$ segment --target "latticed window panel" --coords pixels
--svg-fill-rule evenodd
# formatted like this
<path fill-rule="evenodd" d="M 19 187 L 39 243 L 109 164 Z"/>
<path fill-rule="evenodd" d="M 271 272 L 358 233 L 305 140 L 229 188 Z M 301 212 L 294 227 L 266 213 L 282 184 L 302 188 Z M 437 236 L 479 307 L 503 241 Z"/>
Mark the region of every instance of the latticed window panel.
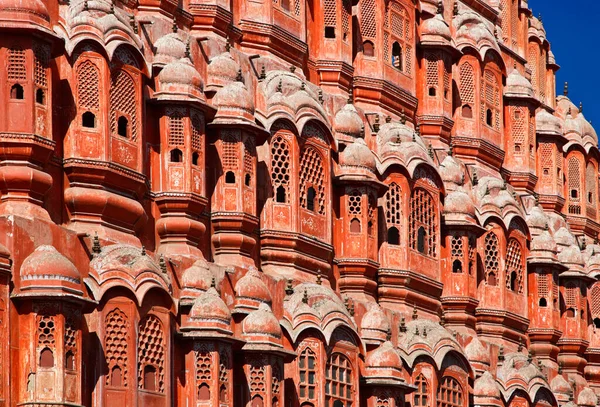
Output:
<path fill-rule="evenodd" d="M 412 37 L 412 24 L 408 13 L 404 7 L 397 3 L 389 2 L 386 8 L 386 13 L 384 23 L 384 58 L 388 64 L 398 64 L 397 66 L 403 72 L 408 75 L 412 75 L 412 50 L 409 44 Z M 399 58 L 398 62 L 392 61 L 394 43 L 399 45 L 400 55 L 393 56 Z"/>
<path fill-rule="evenodd" d="M 591 314 L 592 318 L 600 318 L 600 287 L 596 285 L 592 289 L 590 293 L 590 304 Z"/>
<path fill-rule="evenodd" d="M 438 389 L 437 402 L 437 407 L 464 407 L 464 400 L 462 388 L 456 379 L 447 376 L 442 379 Z"/>
<path fill-rule="evenodd" d="M 74 320 L 70 317 L 65 317 L 64 341 L 64 349 L 65 353 L 70 352 L 74 358 L 77 353 L 77 326 Z"/>
<path fill-rule="evenodd" d="M 224 169 L 230 170 L 234 170 L 238 168 L 238 137 L 233 135 L 228 135 L 223 138 L 222 145 L 223 152 L 222 163 Z"/>
<path fill-rule="evenodd" d="M 561 151 L 557 148 L 554 149 L 555 153 L 555 161 L 557 169 L 557 175 L 556 179 L 557 183 L 557 188 L 560 194 L 561 195 L 562 195 L 561 190 L 562 190 L 563 182 L 563 156 Z"/>
<path fill-rule="evenodd" d="M 169 126 L 168 140 L 168 144 L 170 147 L 177 146 L 183 146 L 185 142 L 184 129 L 185 128 L 183 115 L 178 112 L 174 112 L 169 115 L 168 122 Z"/>
<path fill-rule="evenodd" d="M 154 368 L 156 373 L 156 386 L 155 390 L 161 393 L 165 392 L 165 369 L 166 343 L 165 338 L 160 320 L 155 315 L 150 315 L 141 321 L 139 326 L 138 347 L 138 384 L 139 388 L 147 388 L 147 384 L 144 383 L 145 378 L 144 371 L 147 365 Z"/>
<path fill-rule="evenodd" d="M 565 304 L 567 308 L 573 308 L 577 309 L 579 306 L 579 287 L 578 287 L 572 283 L 567 283 L 565 290 Z"/>
<path fill-rule="evenodd" d="M 542 49 L 541 54 L 538 60 L 539 66 L 539 96 L 541 101 L 545 101 L 546 97 L 546 51 Z"/>
<path fill-rule="evenodd" d="M 99 71 L 96 65 L 91 60 L 86 60 L 79 65 L 77 69 L 77 89 L 79 108 L 85 110 L 99 110 Z"/>
<path fill-rule="evenodd" d="M 199 114 L 194 112 L 191 116 L 191 141 L 192 149 L 197 152 L 201 152 L 202 150 L 203 143 L 202 139 L 203 135 L 203 127 L 204 127 L 202 118 Z"/>
<path fill-rule="evenodd" d="M 531 82 L 535 92 L 539 97 L 539 81 L 540 75 L 538 71 L 539 70 L 538 51 L 537 46 L 533 43 L 529 45 L 528 60 L 528 65 L 531 72 Z"/>
<path fill-rule="evenodd" d="M 195 357 L 196 375 L 196 385 L 199 387 L 205 384 L 209 386 L 211 385 L 212 377 L 212 365 L 213 365 L 211 352 L 206 348 L 201 348 L 196 351 Z"/>
<path fill-rule="evenodd" d="M 486 279 L 486 283 L 493 286 L 497 285 L 497 278 L 499 277 L 500 263 L 499 241 L 495 233 L 489 232 L 486 236 L 484 240 L 485 245 L 484 248 L 484 263 Z"/>
<path fill-rule="evenodd" d="M 586 197 L 588 205 L 595 207 L 596 205 L 596 187 L 598 180 L 597 172 L 593 164 L 591 162 L 587 164 L 586 171 L 586 177 L 585 181 L 586 185 Z"/>
<path fill-rule="evenodd" d="M 385 215 L 386 221 L 388 228 L 394 226 L 399 229 L 401 225 L 402 215 L 402 191 L 399 185 L 395 183 L 391 183 L 388 190 L 385 195 Z"/>
<path fill-rule="evenodd" d="M 310 348 L 306 348 L 301 354 L 298 360 L 299 374 L 299 397 L 303 400 L 316 400 L 317 396 L 317 361 L 315 353 Z"/>
<path fill-rule="evenodd" d="M 324 27 L 337 27 L 337 0 L 325 0 L 324 5 Z"/>
<path fill-rule="evenodd" d="M 34 75 L 34 79 L 36 86 L 42 88 L 46 89 L 48 85 L 47 76 L 47 70 L 49 63 L 49 54 L 47 48 L 39 46 L 35 48 L 34 53 L 34 62 L 35 66 Z"/>
<path fill-rule="evenodd" d="M 315 212 L 321 215 L 325 215 L 325 176 L 324 169 L 321 157 L 315 149 L 309 146 L 304 149 L 301 156 L 300 165 L 300 203 L 302 208 L 309 209 L 308 194 L 310 187 L 314 188 L 316 195 L 314 198 L 314 208 Z"/>
<path fill-rule="evenodd" d="M 358 191 L 355 190 L 350 193 L 348 197 L 348 212 L 350 215 L 354 215 L 358 216 L 361 215 L 362 211 L 362 194 Z"/>
<path fill-rule="evenodd" d="M 254 162 L 256 155 L 256 150 L 255 145 L 253 139 L 249 138 L 244 143 L 244 170 L 245 174 L 254 175 Z"/>
<path fill-rule="evenodd" d="M 122 379 L 121 386 L 128 387 L 128 336 L 129 323 L 126 315 L 120 309 L 116 308 L 108 313 L 105 319 L 105 351 L 106 363 L 108 367 L 108 373 L 106 379 L 106 384 L 111 385 L 112 381 L 112 377 L 115 373 L 115 368 L 119 369 Z"/>
<path fill-rule="evenodd" d="M 509 7 L 506 0 L 501 0 L 500 4 L 501 10 L 502 25 L 503 37 L 503 42 L 508 45 L 509 38 L 510 32 L 509 34 L 510 20 L 510 12 Z"/>
<path fill-rule="evenodd" d="M 222 350 L 219 354 L 219 380 L 222 384 L 227 382 L 228 384 L 229 380 L 230 360 L 230 359 L 227 353 L 223 351 Z"/>
<path fill-rule="evenodd" d="M 338 353 L 334 353 L 329 358 L 326 365 L 325 376 L 325 387 L 326 405 L 332 405 L 336 401 L 342 401 L 344 406 L 351 406 L 352 404 L 353 391 L 352 384 L 352 372 L 350 363 L 346 357 Z"/>
<path fill-rule="evenodd" d="M 53 349 L 55 345 L 55 320 L 54 316 L 38 315 L 37 320 L 37 339 L 38 347 L 47 347 Z"/>
<path fill-rule="evenodd" d="M 519 23 L 518 8 L 518 0 L 510 0 L 512 4 L 511 5 L 511 41 L 513 48 L 518 46 L 518 42 Z"/>
<path fill-rule="evenodd" d="M 539 154 L 540 160 L 541 172 L 540 176 L 542 184 L 547 185 L 552 185 L 553 178 L 554 174 L 553 149 L 553 143 L 539 143 Z"/>
<path fill-rule="evenodd" d="M 137 103 L 137 93 L 135 83 L 132 77 L 124 71 L 120 70 L 113 76 L 113 81 L 110 90 L 111 130 L 113 134 L 117 134 L 118 116 L 124 114 L 129 121 L 131 140 L 137 140 L 138 132 Z"/>
<path fill-rule="evenodd" d="M 437 245 L 436 238 L 437 238 L 436 210 L 434 201 L 431 195 L 423 189 L 419 188 L 414 190 L 411 196 L 410 204 L 409 225 L 410 229 L 409 238 L 411 248 L 431 257 L 435 257 L 437 253 Z"/>
<path fill-rule="evenodd" d="M 510 106 L 509 111 L 512 118 L 512 130 L 514 154 L 518 155 L 522 155 L 526 154 L 528 149 L 529 149 L 527 137 L 527 118 L 526 116 L 527 112 L 525 108 L 520 106 Z"/>
<path fill-rule="evenodd" d="M 535 126 L 535 116 L 527 114 L 529 117 L 529 124 L 528 128 L 529 140 L 529 150 L 530 154 L 531 164 L 534 168 L 535 164 L 536 151 L 535 147 L 536 145 Z"/>
<path fill-rule="evenodd" d="M 250 367 L 250 390 L 252 394 L 261 393 L 265 393 L 266 389 L 265 371 L 265 367 L 259 362 L 254 362 Z"/>
<path fill-rule="evenodd" d="M 481 104 L 485 107 L 481 110 L 482 121 L 487 124 L 487 109 L 490 109 L 492 113 L 491 127 L 496 130 L 500 131 L 500 88 L 497 76 L 490 70 L 486 69 L 484 73 L 483 85 L 481 90 L 482 96 Z"/>
<path fill-rule="evenodd" d="M 577 215 L 581 214 L 580 198 L 581 192 L 581 164 L 580 160 L 576 157 L 570 157 L 568 161 L 568 189 L 569 205 L 568 209 L 569 213 Z"/>
<path fill-rule="evenodd" d="M 280 187 L 284 188 L 285 194 L 285 202 L 290 202 L 289 196 L 290 174 L 291 170 L 290 157 L 290 148 L 288 143 L 282 136 L 275 136 L 271 142 L 271 176 L 274 192 Z"/>
<path fill-rule="evenodd" d="M 416 391 L 414 392 L 413 399 L 413 407 L 429 407 L 430 405 L 429 386 L 427 380 L 423 374 L 419 374 L 415 380 Z"/>
<path fill-rule="evenodd" d="M 374 237 L 377 229 L 377 215 L 378 217 L 377 200 L 373 196 L 369 195 L 368 202 L 369 205 L 368 210 L 368 233 L 369 237 Z"/>
<path fill-rule="evenodd" d="M 466 62 L 461 65 L 459 72 L 460 88 L 460 94 L 461 100 L 463 105 L 468 104 L 474 107 L 475 99 L 475 91 L 474 70 L 471 64 Z"/>
<path fill-rule="evenodd" d="M 350 34 L 350 30 L 352 11 L 352 7 L 351 0 L 342 0 L 341 2 L 342 8 L 341 12 L 342 38 L 345 42 L 351 41 Z"/>
<path fill-rule="evenodd" d="M 280 363 L 275 363 L 272 367 L 272 380 L 271 389 L 272 395 L 279 395 L 281 392 L 282 382 L 283 380 L 281 368 L 279 364 Z"/>
<path fill-rule="evenodd" d="M 361 34 L 364 39 L 369 39 L 373 40 L 376 39 L 377 33 L 376 18 L 375 14 L 376 10 L 375 0 L 366 0 L 359 3 L 360 9 L 360 22 Z"/>
<path fill-rule="evenodd" d="M 462 260 L 464 255 L 463 246 L 463 240 L 461 236 L 451 236 L 451 253 L 452 259 L 457 259 Z"/>
<path fill-rule="evenodd" d="M 538 297 L 541 298 L 548 298 L 549 294 L 548 274 L 538 274 L 537 277 L 537 289 Z"/>
<path fill-rule="evenodd" d="M 426 79 L 427 87 L 438 87 L 439 83 L 439 68 L 442 61 L 441 55 L 439 53 L 427 52 L 425 56 L 426 60 Z"/>
<path fill-rule="evenodd" d="M 376 400 L 376 407 L 389 407 L 393 404 L 391 404 L 391 399 L 389 394 L 383 394 L 379 396 L 378 396 Z"/>
<path fill-rule="evenodd" d="M 523 294 L 523 283 L 524 267 L 521 246 L 516 239 L 510 239 L 507 247 L 506 262 L 506 284 L 508 289 L 514 288 L 514 291 Z"/>
<path fill-rule="evenodd" d="M 15 82 L 22 81 L 26 80 L 26 57 L 25 50 L 14 48 L 8 50 L 8 67 L 7 71 L 8 75 L 8 80 L 11 82 Z"/>

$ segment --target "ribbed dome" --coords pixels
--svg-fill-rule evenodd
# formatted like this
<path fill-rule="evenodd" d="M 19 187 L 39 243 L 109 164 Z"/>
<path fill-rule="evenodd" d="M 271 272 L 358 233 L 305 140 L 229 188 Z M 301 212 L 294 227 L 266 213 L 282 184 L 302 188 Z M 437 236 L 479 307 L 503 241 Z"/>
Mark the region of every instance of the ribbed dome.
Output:
<path fill-rule="evenodd" d="M 566 227 L 562 227 L 554 234 L 554 238 L 557 244 L 563 246 L 570 246 L 575 244 L 576 242 L 575 238 L 569 231 Z"/>
<path fill-rule="evenodd" d="M 398 352 L 390 341 L 386 341 L 376 349 L 368 354 L 364 364 L 369 368 L 385 368 L 402 369 L 402 361 L 400 357 Z"/>
<path fill-rule="evenodd" d="M 279 322 L 271 310 L 269 306 L 265 304 L 261 304 L 258 309 L 249 314 L 244 320 L 242 325 L 243 333 L 246 335 L 257 335 L 264 336 L 264 335 L 277 338 L 281 338 L 282 333 Z"/>
<path fill-rule="evenodd" d="M 339 165 L 363 167 L 375 172 L 376 166 L 376 160 L 374 155 L 368 147 L 363 139 L 358 138 L 347 146 L 339 156 Z"/>
<path fill-rule="evenodd" d="M 504 95 L 509 97 L 526 98 L 534 98 L 534 92 L 531 82 L 521 75 L 519 71 L 515 68 L 508 76 L 506 80 L 506 86 L 504 91 Z"/>
<path fill-rule="evenodd" d="M 52 245 L 43 245 L 36 248 L 34 252 L 27 257 L 22 264 L 20 272 L 21 278 L 34 279 L 42 279 L 65 278 L 75 280 L 79 282 L 80 278 L 80 274 L 78 270 L 72 262 L 60 253 Z"/>
<path fill-rule="evenodd" d="M 204 260 L 197 260 L 195 263 L 184 271 L 181 278 L 181 286 L 185 289 L 198 290 L 207 291 L 211 286 L 213 277 L 208 268 L 208 263 Z"/>
<path fill-rule="evenodd" d="M 252 299 L 261 302 L 270 304 L 272 300 L 270 291 L 261 279 L 261 273 L 256 270 L 249 270 L 246 275 L 239 279 L 235 286 L 236 296 L 240 298 Z"/>
<path fill-rule="evenodd" d="M 236 80 L 240 67 L 238 63 L 233 58 L 230 52 L 224 52 L 211 59 L 207 69 L 207 86 L 224 86 L 227 84 Z"/>
<path fill-rule="evenodd" d="M 343 106 L 337 113 L 334 119 L 334 123 L 333 127 L 336 132 L 353 137 L 360 137 L 362 134 L 364 124 L 361 118 L 353 104 L 349 103 Z"/>
<path fill-rule="evenodd" d="M 543 230 L 548 224 L 548 219 L 542 208 L 538 206 L 534 206 L 531 210 L 529 214 L 527 215 L 526 220 L 527 225 L 531 228 L 535 228 L 541 230 Z"/>
<path fill-rule="evenodd" d="M 50 17 L 47 9 L 44 3 L 40 0 L 2 0 L 0 3 L 0 13 L 20 13 L 29 14 L 35 17 L 38 17 L 49 22 Z"/>
<path fill-rule="evenodd" d="M 582 407 L 592 407 L 596 406 L 598 402 L 598 398 L 592 389 L 588 387 L 587 387 L 580 391 L 578 398 L 577 399 L 577 404 Z"/>
<path fill-rule="evenodd" d="M 450 192 L 445 199 L 443 212 L 446 214 L 462 214 L 470 216 L 475 218 L 475 207 L 473 202 L 470 196 L 466 193 L 462 191 L 456 191 Z"/>
<path fill-rule="evenodd" d="M 470 362 L 475 363 L 479 363 L 487 365 L 490 365 L 490 352 L 482 343 L 477 337 L 473 337 L 471 341 L 465 348 L 465 352 L 466 356 Z"/>
<path fill-rule="evenodd" d="M 568 395 L 572 392 L 572 388 L 564 377 L 560 374 L 559 374 L 552 380 L 550 384 L 551 390 L 555 393 L 564 395 Z"/>
<path fill-rule="evenodd" d="M 220 297 L 215 288 L 208 288 L 206 292 L 197 298 L 190 312 L 190 317 L 193 319 L 209 320 L 214 319 L 229 323 L 231 316 L 230 312 L 226 304 Z"/>
<path fill-rule="evenodd" d="M 217 109 L 217 118 L 223 119 L 227 118 L 238 119 L 254 122 L 254 110 L 255 110 L 253 97 L 242 82 L 236 81 L 228 84 L 219 90 L 213 98 L 213 103 Z"/>
<path fill-rule="evenodd" d="M 541 134 L 562 135 L 562 124 L 561 119 L 551 114 L 544 109 L 540 109 L 540 111 L 536 115 L 536 132 Z"/>
<path fill-rule="evenodd" d="M 195 68 L 191 61 L 187 58 L 181 58 L 166 65 L 158 75 L 158 79 L 161 85 L 174 84 L 191 86 L 201 91 L 204 85 L 203 81 L 199 73 Z"/>
<path fill-rule="evenodd" d="M 158 39 L 154 45 L 156 52 L 155 51 L 154 63 L 165 64 L 176 61 L 184 57 L 186 53 L 186 45 L 183 41 L 178 33 L 170 33 Z"/>
<path fill-rule="evenodd" d="M 584 262 L 582 254 L 578 246 L 574 244 L 562 250 L 558 256 L 559 259 L 562 263 L 575 265 L 579 265 L 583 266 Z"/>
<path fill-rule="evenodd" d="M 557 252 L 557 246 L 555 241 L 548 231 L 543 231 L 533 238 L 531 242 L 531 252 L 539 251 L 550 252 Z"/>
<path fill-rule="evenodd" d="M 451 183 L 457 185 L 463 185 L 464 183 L 465 175 L 462 167 L 456 159 L 452 155 L 447 155 L 443 162 L 441 163 L 439 171 L 441 179 L 445 183 Z"/>
<path fill-rule="evenodd" d="M 421 37 L 422 41 L 434 40 L 437 38 L 442 39 L 446 41 L 452 41 L 451 30 L 441 14 L 436 14 L 435 16 L 424 21 L 421 26 Z"/>
<path fill-rule="evenodd" d="M 500 398 L 500 392 L 496 381 L 490 372 L 486 371 L 485 373 L 474 382 L 474 397 L 483 397 Z"/>

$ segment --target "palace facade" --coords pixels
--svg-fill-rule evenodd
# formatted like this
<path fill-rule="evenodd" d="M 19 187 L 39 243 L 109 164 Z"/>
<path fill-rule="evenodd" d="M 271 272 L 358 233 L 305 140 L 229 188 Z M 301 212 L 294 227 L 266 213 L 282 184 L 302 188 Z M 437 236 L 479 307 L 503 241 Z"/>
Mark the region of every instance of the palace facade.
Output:
<path fill-rule="evenodd" d="M 600 389 L 600 215 L 598 138 L 581 105 L 555 93 L 557 65 L 541 20 L 520 0 L 0 0 L 0 252 L 0 406 L 297 407 L 534 407 L 597 406 Z"/>

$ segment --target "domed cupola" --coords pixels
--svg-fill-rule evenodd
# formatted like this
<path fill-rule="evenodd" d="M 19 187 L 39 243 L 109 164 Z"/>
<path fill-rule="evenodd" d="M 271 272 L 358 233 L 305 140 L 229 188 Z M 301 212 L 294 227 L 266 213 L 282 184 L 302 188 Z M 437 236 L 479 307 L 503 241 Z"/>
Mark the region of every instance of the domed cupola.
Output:
<path fill-rule="evenodd" d="M 536 115 L 536 133 L 538 134 L 552 136 L 562 136 L 563 132 L 561 119 L 544 109 L 540 109 L 540 111 Z"/>
<path fill-rule="evenodd" d="M 461 190 L 456 190 L 449 193 L 445 198 L 443 210 L 445 221 L 447 225 L 471 224 L 473 225 L 477 224 L 475 206 L 470 195 Z"/>
<path fill-rule="evenodd" d="M 573 390 L 569 382 L 565 379 L 563 375 L 559 373 L 558 375 L 554 377 L 550 383 L 550 387 L 552 391 L 556 396 L 559 402 L 566 402 L 569 398 Z"/>
<path fill-rule="evenodd" d="M 491 365 L 490 352 L 475 335 L 473 338 L 465 348 L 465 355 L 476 371 L 481 372 L 487 371 Z"/>
<path fill-rule="evenodd" d="M 255 109 L 253 97 L 242 81 L 241 71 L 238 71 L 237 80 L 226 85 L 219 90 L 215 95 L 213 99 L 213 104 L 217 111 L 215 118 L 214 123 L 232 124 L 234 123 L 243 124 L 251 124 L 254 128 L 255 124 L 254 115 Z"/>
<path fill-rule="evenodd" d="M 504 89 L 504 96 L 509 98 L 530 99 L 535 99 L 534 89 L 530 81 L 521 74 L 516 67 L 512 71 L 508 76 L 506 80 L 506 85 Z"/>
<path fill-rule="evenodd" d="M 234 312 L 246 314 L 258 309 L 261 304 L 265 304 L 270 305 L 272 301 L 271 293 L 265 284 L 262 279 L 262 273 L 255 268 L 251 268 L 246 274 L 246 275 L 239 279 L 235 286 L 235 291 L 236 295 L 235 300 Z"/>
<path fill-rule="evenodd" d="M 180 300 L 182 305 L 192 305 L 194 299 L 201 295 L 209 289 L 213 282 L 214 275 L 209 269 L 208 263 L 203 259 L 198 260 L 191 266 L 184 271 L 181 278 L 181 283 L 182 291 Z"/>
<path fill-rule="evenodd" d="M 339 161 L 340 166 L 345 167 L 357 167 L 365 169 L 372 172 L 376 172 L 376 159 L 374 155 L 366 144 L 364 140 L 359 138 L 348 144 L 340 154 Z"/>
<path fill-rule="evenodd" d="M 476 405 L 495 406 L 503 406 L 500 390 L 499 389 L 496 380 L 489 371 L 485 371 L 477 380 L 475 380 L 473 388 L 474 401 Z"/>
<path fill-rule="evenodd" d="M 269 305 L 262 303 L 258 309 L 250 313 L 244 320 L 242 324 L 242 330 L 243 336 L 246 341 L 245 350 L 269 350 L 282 348 L 281 341 L 282 333 L 280 323 L 273 313 Z"/>
<path fill-rule="evenodd" d="M 375 344 L 380 344 L 385 341 L 391 328 L 390 323 L 384 311 L 377 303 L 373 303 L 368 311 L 363 316 L 361 322 L 361 336 L 366 343 Z"/>
<path fill-rule="evenodd" d="M 164 35 L 159 38 L 154 45 L 155 51 L 155 55 L 153 61 L 153 66 L 158 67 L 162 67 L 169 63 L 177 61 L 186 56 L 186 46 L 179 33 L 175 32 Z"/>
<path fill-rule="evenodd" d="M 528 261 L 530 263 L 557 263 L 557 246 L 555 240 L 547 230 L 544 230 L 531 239 L 530 254 Z"/>
<path fill-rule="evenodd" d="M 0 26 L 5 28 L 9 27 L 28 28 L 35 28 L 45 32 L 52 36 L 55 35 L 51 32 L 50 21 L 50 16 L 48 10 L 42 0 L 3 0 L 0 4 Z"/>
<path fill-rule="evenodd" d="M 213 286 L 196 299 L 190 311 L 188 318 L 183 320 L 181 326 L 181 330 L 191 336 L 224 336 L 222 335 L 230 336 L 232 333 L 230 325 L 231 321 L 231 314 L 225 302 L 220 298 L 219 294 Z"/>
<path fill-rule="evenodd" d="M 171 62 L 164 66 L 158 76 L 159 90 L 154 95 L 157 100 L 161 100 L 176 101 L 180 100 L 185 101 L 195 101 L 205 103 L 205 98 L 203 92 L 204 83 L 202 78 L 194 66 L 189 57 L 189 50 L 186 50 L 186 57 Z"/>
<path fill-rule="evenodd" d="M 240 66 L 233 58 L 229 50 L 229 46 L 228 44 L 226 51 L 212 58 L 209 63 L 207 69 L 207 90 L 215 91 L 228 84 L 237 80 L 238 73 L 240 70 Z"/>
<path fill-rule="evenodd" d="M 564 265 L 568 266 L 571 272 L 579 272 L 583 273 L 584 261 L 583 256 L 579 248 L 575 243 L 565 248 L 559 253 L 558 258 Z"/>
<path fill-rule="evenodd" d="M 377 348 L 369 353 L 365 360 L 365 378 L 366 382 L 372 385 L 388 383 L 388 385 L 405 386 L 405 382 L 402 376 L 402 371 L 403 363 L 398 351 L 390 341 L 386 341 Z"/>
<path fill-rule="evenodd" d="M 350 101 L 342 107 L 337 113 L 334 118 L 333 127 L 338 139 L 342 139 L 350 142 L 353 138 L 364 137 L 363 130 L 364 132 L 364 124 L 362 119 L 354 105 Z"/>
<path fill-rule="evenodd" d="M 56 248 L 50 245 L 43 245 L 36 248 L 23 262 L 20 269 L 20 292 L 19 297 L 28 296 L 74 296 L 79 298 L 83 297 L 83 293 L 81 283 L 81 276 L 78 270 L 72 262 L 56 250 Z"/>
<path fill-rule="evenodd" d="M 443 3 L 439 0 L 437 7 L 437 12 L 434 16 L 423 21 L 421 27 L 420 46 L 433 46 L 437 47 L 444 46 L 456 49 L 453 42 L 450 28 L 448 24 L 444 19 L 443 12 Z"/>
<path fill-rule="evenodd" d="M 577 405 L 581 407 L 593 407 L 597 406 L 598 402 L 598 398 L 594 391 L 589 387 L 587 387 L 581 390 L 577 398 Z"/>

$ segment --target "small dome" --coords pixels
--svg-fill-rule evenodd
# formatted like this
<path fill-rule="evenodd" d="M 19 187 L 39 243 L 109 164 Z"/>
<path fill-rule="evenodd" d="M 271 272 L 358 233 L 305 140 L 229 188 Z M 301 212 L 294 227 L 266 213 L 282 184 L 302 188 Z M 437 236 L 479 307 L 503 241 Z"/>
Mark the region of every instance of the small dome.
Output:
<path fill-rule="evenodd" d="M 489 366 L 491 362 L 490 359 L 490 352 L 477 337 L 473 337 L 471 341 L 465 348 L 465 353 L 468 360 L 472 363 L 480 363 Z"/>
<path fill-rule="evenodd" d="M 50 19 L 49 13 L 44 3 L 40 0 L 3 0 L 0 4 L 0 13 L 21 14 L 27 14 L 31 15 L 27 19 L 33 17 L 37 19 L 42 19 L 49 23 Z"/>
<path fill-rule="evenodd" d="M 167 64 L 178 60 L 185 57 L 186 51 L 186 45 L 183 41 L 178 33 L 170 33 L 159 38 L 154 45 L 156 51 L 154 59 L 154 64 Z"/>
<path fill-rule="evenodd" d="M 548 225 L 548 219 L 542 208 L 538 206 L 534 206 L 529 213 L 526 218 L 526 222 L 529 227 L 535 229 L 544 230 Z"/>
<path fill-rule="evenodd" d="M 568 395 L 572 392 L 572 388 L 565 378 L 564 378 L 562 374 L 558 374 L 551 382 L 550 385 L 552 392 L 558 394 L 564 395 Z"/>
<path fill-rule="evenodd" d="M 452 155 L 447 155 L 441 164 L 439 172 L 442 179 L 444 183 L 451 183 L 459 186 L 464 184 L 465 179 L 465 175 L 462 167 L 456 159 Z"/>
<path fill-rule="evenodd" d="M 554 238 L 557 244 L 564 247 L 567 246 L 575 245 L 576 243 L 575 237 L 572 235 L 566 227 L 562 227 L 554 234 Z"/>
<path fill-rule="evenodd" d="M 194 319 L 209 320 L 213 320 L 213 319 L 228 323 L 230 322 L 231 316 L 229 309 L 225 303 L 220 297 L 218 293 L 214 287 L 212 287 L 196 299 L 190 313 L 190 318 Z"/>
<path fill-rule="evenodd" d="M 473 389 L 475 397 L 483 397 L 500 398 L 500 392 L 496 381 L 492 375 L 489 371 L 485 371 L 482 376 L 477 379 L 474 383 L 474 389 Z"/>
<path fill-rule="evenodd" d="M 421 42 L 450 42 L 452 38 L 451 32 L 449 26 L 444 19 L 442 15 L 438 13 L 435 16 L 424 21 L 421 26 Z"/>
<path fill-rule="evenodd" d="M 371 171 L 375 171 L 376 167 L 376 160 L 374 155 L 368 147 L 363 139 L 358 138 L 347 146 L 339 156 L 339 164 L 343 166 L 348 166 L 363 167 L 368 169 Z"/>
<path fill-rule="evenodd" d="M 168 84 L 183 85 L 191 86 L 202 91 L 204 84 L 200 75 L 192 63 L 188 58 L 181 58 L 181 59 L 168 63 L 159 74 L 158 77 L 159 83 L 163 86 Z"/>
<path fill-rule="evenodd" d="M 551 252 L 556 253 L 557 249 L 557 246 L 555 241 L 548 231 L 544 230 L 539 234 L 532 239 L 531 244 L 531 253 L 536 251 L 541 252 L 541 251 L 546 252 Z"/>
<path fill-rule="evenodd" d="M 534 91 L 530 81 L 520 74 L 520 72 L 515 68 L 508 76 L 506 80 L 506 86 L 504 91 L 504 95 L 508 97 L 525 98 L 534 98 Z"/>
<path fill-rule="evenodd" d="M 580 122 L 580 126 L 582 131 L 582 135 L 586 140 L 583 142 L 591 142 L 596 147 L 598 143 L 598 137 L 595 130 L 589 121 L 585 117 L 581 112 L 576 119 Z"/>
<path fill-rule="evenodd" d="M 598 403 L 598 398 L 592 389 L 588 387 L 586 387 L 580 392 L 578 397 L 577 400 L 577 404 L 582 407 L 595 407 Z"/>
<path fill-rule="evenodd" d="M 561 119 L 553 115 L 544 109 L 540 109 L 540 110 L 536 115 L 536 132 L 540 134 L 561 135 L 563 134 L 562 127 Z"/>
<path fill-rule="evenodd" d="M 559 259 L 562 263 L 583 266 L 584 262 L 582 254 L 579 248 L 575 243 L 563 249 L 558 256 Z"/>
<path fill-rule="evenodd" d="M 254 269 L 250 269 L 243 277 L 239 279 L 234 288 L 236 295 L 235 305 L 236 311 L 249 312 L 258 309 L 261 303 L 270 304 L 272 300 L 271 293 L 265 284 L 262 279 L 262 273 Z"/>
<path fill-rule="evenodd" d="M 366 368 L 385 368 L 402 369 L 402 361 L 400 357 L 398 352 L 390 341 L 386 341 L 376 349 L 369 353 L 365 361 Z"/>
<path fill-rule="evenodd" d="M 333 129 L 334 127 L 335 132 L 340 133 L 344 135 L 358 138 L 362 136 L 364 125 L 362 120 L 353 104 L 349 103 L 343 106 L 335 115 Z"/>
<path fill-rule="evenodd" d="M 57 251 L 55 247 L 50 245 L 43 245 L 36 248 L 23 262 L 21 266 L 20 273 L 21 278 L 25 280 L 36 279 L 52 280 L 53 279 L 66 279 L 80 284 L 80 273 L 73 263 L 67 258 Z"/>
<path fill-rule="evenodd" d="M 390 330 L 390 323 L 385 313 L 378 304 L 374 303 L 368 311 L 363 315 L 361 322 L 361 336 L 367 341 L 378 343 L 385 341 L 388 333 Z"/>
<path fill-rule="evenodd" d="M 195 263 L 184 271 L 181 278 L 182 296 L 182 301 L 184 297 L 195 298 L 203 292 L 207 290 L 211 287 L 214 276 L 210 271 L 207 262 L 203 259 L 195 261 Z"/>
<path fill-rule="evenodd" d="M 476 213 L 474 204 L 470 196 L 466 193 L 462 191 L 456 190 L 448 194 L 444 202 L 444 208 L 443 210 L 444 214 L 461 214 L 469 216 L 474 218 Z"/>
<path fill-rule="evenodd" d="M 261 304 L 258 309 L 249 314 L 244 320 L 242 325 L 243 333 L 246 335 L 254 335 L 274 337 L 278 339 L 281 338 L 282 333 L 279 321 L 277 319 L 267 304 Z"/>
<path fill-rule="evenodd" d="M 254 114 L 255 110 L 253 97 L 243 83 L 238 81 L 235 81 L 228 84 L 219 90 L 215 95 L 212 102 L 217 109 L 216 119 L 240 119 L 245 121 L 254 122 Z"/>
<path fill-rule="evenodd" d="M 207 86 L 217 86 L 221 87 L 231 82 L 236 81 L 240 67 L 238 63 L 233 58 L 230 52 L 224 52 L 211 59 L 207 67 Z"/>

